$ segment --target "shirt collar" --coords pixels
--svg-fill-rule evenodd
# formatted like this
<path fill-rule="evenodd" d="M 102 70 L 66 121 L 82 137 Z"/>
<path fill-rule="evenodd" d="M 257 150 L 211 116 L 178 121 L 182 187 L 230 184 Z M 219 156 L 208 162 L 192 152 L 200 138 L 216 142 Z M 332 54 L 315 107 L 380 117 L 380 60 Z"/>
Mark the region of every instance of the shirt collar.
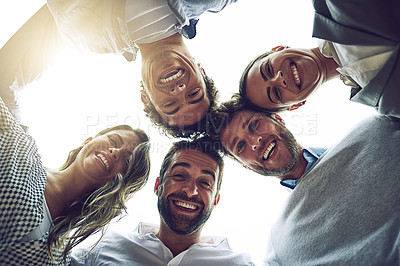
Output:
<path fill-rule="evenodd" d="M 303 156 L 307 162 L 306 169 L 305 167 L 305 172 L 307 172 L 310 168 L 319 158 L 327 149 L 325 148 L 304 148 L 303 151 Z M 288 179 L 280 181 L 280 184 L 283 186 L 293 190 L 295 188 L 301 177 L 297 179 Z"/>
<path fill-rule="evenodd" d="M 156 235 L 159 230 L 159 225 L 152 224 L 150 223 L 146 223 L 140 222 L 136 228 L 135 230 L 141 238 L 148 237 L 146 238 L 158 239 Z M 227 241 L 226 237 L 218 236 L 201 236 L 200 239 L 200 243 L 195 244 L 198 245 L 213 245 L 217 246 L 222 244 L 220 243 L 222 243 Z"/>

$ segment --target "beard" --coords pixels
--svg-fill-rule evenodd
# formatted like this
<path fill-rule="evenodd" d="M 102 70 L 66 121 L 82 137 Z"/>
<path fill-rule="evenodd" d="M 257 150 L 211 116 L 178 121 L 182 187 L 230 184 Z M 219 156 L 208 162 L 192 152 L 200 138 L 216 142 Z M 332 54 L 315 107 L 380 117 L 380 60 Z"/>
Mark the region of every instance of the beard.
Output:
<path fill-rule="evenodd" d="M 278 130 L 278 134 L 282 141 L 288 149 L 290 156 L 288 163 L 277 168 L 267 168 L 263 167 L 258 170 L 257 172 L 263 175 L 268 176 L 278 176 L 276 177 L 284 176 L 291 172 L 297 163 L 300 150 L 299 146 L 293 135 L 287 128 L 283 127 L 279 127 Z M 264 150 L 264 147 L 263 149 L 260 150 Z"/>
<path fill-rule="evenodd" d="M 181 192 L 182 193 L 176 193 L 170 194 L 167 198 L 163 198 L 161 192 L 158 198 L 158 209 L 161 216 L 170 229 L 175 233 L 181 235 L 187 235 L 195 231 L 203 225 L 207 221 L 211 214 L 212 210 L 210 209 L 205 209 L 204 203 L 196 197 L 188 198 L 185 193 Z M 188 201 L 194 202 L 201 205 L 201 209 L 197 216 L 188 216 L 176 213 L 171 209 L 171 204 L 174 204 L 170 197 L 178 198 L 183 200 Z"/>

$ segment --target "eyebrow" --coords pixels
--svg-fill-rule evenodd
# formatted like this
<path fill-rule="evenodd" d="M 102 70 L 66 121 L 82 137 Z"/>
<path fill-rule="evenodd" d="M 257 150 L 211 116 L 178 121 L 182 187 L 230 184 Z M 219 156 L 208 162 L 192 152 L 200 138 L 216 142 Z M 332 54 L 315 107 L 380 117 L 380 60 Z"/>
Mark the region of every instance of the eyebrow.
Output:
<path fill-rule="evenodd" d="M 172 115 L 179 111 L 181 107 L 180 106 L 178 107 L 173 110 L 169 112 L 164 112 L 165 115 Z M 197 99 L 193 101 L 189 102 L 189 104 L 195 104 L 202 101 L 203 100 L 205 95 L 203 93 L 202 96 Z"/>
<path fill-rule="evenodd" d="M 117 136 L 121 144 L 124 144 L 124 142 L 121 136 L 117 133 L 113 134 L 113 135 Z"/>
<path fill-rule="evenodd" d="M 242 129 L 245 129 L 249 123 L 252 118 L 253 118 L 255 114 L 251 115 L 242 125 Z M 238 137 L 235 137 L 232 142 L 231 147 L 231 151 L 233 151 L 234 146 L 235 146 L 238 139 Z"/>
<path fill-rule="evenodd" d="M 271 91 L 270 87 L 267 87 L 267 95 L 270 101 L 273 103 L 277 104 L 273 99 L 272 101 L 271 94 L 270 89 Z"/>
<path fill-rule="evenodd" d="M 171 167 L 170 171 L 171 171 L 175 168 L 180 166 L 183 167 L 187 168 L 191 168 L 191 166 L 187 163 L 181 162 L 177 162 L 179 163 L 173 163 L 175 164 Z"/>
<path fill-rule="evenodd" d="M 165 115 L 172 115 L 179 111 L 180 110 L 180 106 L 175 109 L 169 112 L 164 112 Z"/>
<path fill-rule="evenodd" d="M 183 162 L 180 162 L 176 163 L 171 167 L 170 172 L 175 168 L 180 166 L 183 167 L 187 168 L 191 168 L 191 165 L 187 163 Z M 206 174 L 212 176 L 215 181 L 215 173 L 211 172 L 213 171 L 205 170 L 204 169 L 200 171 L 204 174 Z"/>
<path fill-rule="evenodd" d="M 207 170 L 201 170 L 202 173 L 205 174 L 212 176 L 212 177 L 214 180 L 215 182 L 215 176 L 214 172 Z"/>
<path fill-rule="evenodd" d="M 264 81 L 268 81 L 268 79 L 266 75 L 264 74 L 263 69 L 263 65 L 261 62 L 259 69 L 261 75 L 264 80 Z"/>
<path fill-rule="evenodd" d="M 189 102 L 189 104 L 194 104 L 199 102 L 203 100 L 205 95 L 203 92 L 202 96 L 197 99 L 193 101 Z"/>

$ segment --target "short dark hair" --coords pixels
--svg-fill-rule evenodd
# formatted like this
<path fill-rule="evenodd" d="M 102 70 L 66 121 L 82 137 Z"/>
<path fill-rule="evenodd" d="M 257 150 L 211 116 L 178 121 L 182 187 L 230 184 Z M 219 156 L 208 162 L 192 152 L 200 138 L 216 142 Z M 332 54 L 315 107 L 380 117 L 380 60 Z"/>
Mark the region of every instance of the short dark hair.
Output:
<path fill-rule="evenodd" d="M 288 108 L 291 106 L 272 109 L 268 109 L 262 108 L 256 105 L 250 101 L 247 97 L 247 91 L 246 93 L 247 85 L 247 77 L 250 70 L 252 68 L 256 61 L 272 54 L 275 51 L 268 51 L 264 53 L 257 56 L 252 60 L 250 62 L 246 67 L 243 72 L 239 82 L 239 93 L 242 97 L 244 99 L 242 100 L 246 102 L 248 108 L 255 111 L 264 112 L 280 112 L 288 110 Z"/>
<path fill-rule="evenodd" d="M 225 128 L 231 121 L 236 113 L 245 110 L 260 112 L 257 110 L 255 110 L 249 106 L 248 102 L 238 93 L 234 93 L 229 101 L 224 102 L 220 104 L 220 105 L 213 114 L 212 127 L 209 127 L 212 129 L 209 134 L 214 140 L 220 143 L 221 151 L 226 155 L 236 160 L 238 160 L 233 156 L 225 149 L 220 141 L 220 136 Z M 273 114 L 264 110 L 260 113 L 274 119 L 271 115 Z"/>
<path fill-rule="evenodd" d="M 224 162 L 220 154 L 222 148 L 219 142 L 214 141 L 211 137 L 206 136 L 204 137 L 200 137 L 196 139 L 190 140 L 184 140 L 177 142 L 175 142 L 165 156 L 163 161 L 161 167 L 159 174 L 160 182 L 161 183 L 168 168 L 171 163 L 173 157 L 178 151 L 183 150 L 194 149 L 199 151 L 209 156 L 218 164 L 219 170 L 219 175 L 218 175 L 216 195 L 218 195 L 221 186 L 223 174 Z"/>
<path fill-rule="evenodd" d="M 157 111 L 154 105 L 151 101 L 144 105 L 144 111 L 146 115 L 151 121 L 153 124 L 159 128 L 161 134 L 172 137 L 190 138 L 196 138 L 202 135 L 209 130 L 207 128 L 208 126 L 209 114 L 213 112 L 217 108 L 217 104 L 219 97 L 219 93 L 217 89 L 214 84 L 214 81 L 208 76 L 203 76 L 204 81 L 206 85 L 207 96 L 208 96 L 210 102 L 210 106 L 207 113 L 201 120 L 194 124 L 189 126 L 172 126 L 162 119 L 160 115 Z M 141 82 L 141 87 L 145 92 L 143 82 Z"/>

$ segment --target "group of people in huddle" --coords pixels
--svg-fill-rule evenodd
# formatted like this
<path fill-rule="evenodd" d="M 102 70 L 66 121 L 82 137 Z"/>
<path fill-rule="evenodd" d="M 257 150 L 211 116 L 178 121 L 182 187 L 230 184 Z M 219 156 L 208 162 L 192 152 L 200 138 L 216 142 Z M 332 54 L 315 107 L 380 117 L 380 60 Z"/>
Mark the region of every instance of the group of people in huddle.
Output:
<path fill-rule="evenodd" d="M 269 265 L 398 265 L 400 261 L 400 136 L 400 15 L 400 4 L 397 0 L 373 1 L 313 0 L 314 16 L 313 36 L 319 40 L 318 47 L 307 48 L 275 47 L 252 59 L 238 78 L 238 89 L 227 102 L 219 102 L 217 86 L 194 59 L 184 40 L 196 37 L 196 26 L 204 12 L 218 13 L 228 6 L 233 9 L 237 0 L 139 0 L 105 1 L 47 0 L 46 4 L 27 21 L 0 50 L 0 265 L 254 265 L 249 254 L 233 251 L 224 237 L 208 237 L 201 234 L 203 227 L 219 202 L 224 166 L 223 156 L 228 156 L 257 174 L 277 177 L 282 185 L 292 190 L 276 222 L 265 239 L 267 246 L 264 264 Z M 114 53 L 125 60 L 134 61 L 140 51 L 142 82 L 140 92 L 145 114 L 162 133 L 177 140 L 164 157 L 154 188 L 160 220 L 159 225 L 140 223 L 134 231 L 127 233 L 103 230 L 108 224 L 126 210 L 126 202 L 147 183 L 150 172 L 150 139 L 142 129 L 121 125 L 105 129 L 70 152 L 64 165 L 57 170 L 44 167 L 36 144 L 22 121 L 15 90 L 37 79 L 51 66 L 58 51 L 69 45 L 96 53 Z M 339 78 L 349 87 L 350 100 L 376 108 L 376 114 L 360 122 L 340 141 L 328 149 L 303 147 L 286 127 L 279 113 L 292 112 L 306 103 L 308 97 L 327 81 Z M 101 239 L 93 244 L 85 245 L 87 238 L 99 232 Z"/>

